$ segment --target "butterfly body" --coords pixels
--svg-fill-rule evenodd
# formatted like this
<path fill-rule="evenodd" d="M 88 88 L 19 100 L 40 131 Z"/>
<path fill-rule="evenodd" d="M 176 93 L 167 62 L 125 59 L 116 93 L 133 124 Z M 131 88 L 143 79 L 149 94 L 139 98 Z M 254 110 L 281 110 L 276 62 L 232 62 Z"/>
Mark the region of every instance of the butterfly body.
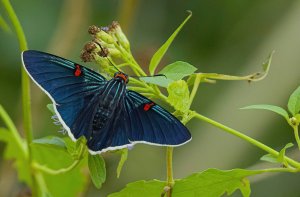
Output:
<path fill-rule="evenodd" d="M 57 56 L 37 51 L 30 50 L 23 52 L 22 57 L 24 68 L 33 80 L 50 98 L 54 105 L 54 109 L 59 120 L 70 136 L 74 141 L 80 137 L 85 136 L 90 153 L 95 154 L 111 150 L 121 149 L 136 143 L 143 143 L 164 146 L 179 146 L 191 140 L 191 135 L 185 126 L 171 114 L 152 101 L 134 91 L 127 90 L 128 76 L 121 72 L 117 72 L 111 80 L 107 80 L 99 74 L 85 67 L 73 62 Z"/>

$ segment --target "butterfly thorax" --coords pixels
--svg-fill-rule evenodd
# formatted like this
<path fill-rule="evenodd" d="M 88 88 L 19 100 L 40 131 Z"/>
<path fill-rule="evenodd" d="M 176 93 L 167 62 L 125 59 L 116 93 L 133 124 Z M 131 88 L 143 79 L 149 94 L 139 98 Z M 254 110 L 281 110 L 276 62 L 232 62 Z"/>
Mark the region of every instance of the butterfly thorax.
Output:
<path fill-rule="evenodd" d="M 120 113 L 113 113 L 117 110 L 121 111 L 118 109 L 122 106 L 119 106 L 120 100 L 121 99 L 125 96 L 126 90 L 126 85 L 124 81 L 117 78 L 116 78 L 109 80 L 103 91 L 98 97 L 102 99 L 97 102 L 99 102 L 96 111 L 95 109 L 95 114 L 93 120 L 93 130 L 100 130 L 106 126 L 109 120 L 112 120 L 112 115 L 114 114 L 115 115 Z"/>
<path fill-rule="evenodd" d="M 114 75 L 114 79 L 121 80 L 122 80 L 127 84 L 129 82 L 128 75 L 127 75 L 124 73 L 120 72 L 116 72 Z"/>

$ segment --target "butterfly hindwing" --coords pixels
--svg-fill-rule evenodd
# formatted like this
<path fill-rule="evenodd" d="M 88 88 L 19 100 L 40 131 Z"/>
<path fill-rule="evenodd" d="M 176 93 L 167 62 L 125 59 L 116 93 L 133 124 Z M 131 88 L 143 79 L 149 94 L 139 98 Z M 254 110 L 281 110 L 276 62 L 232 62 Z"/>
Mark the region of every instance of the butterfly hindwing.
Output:
<path fill-rule="evenodd" d="M 128 91 L 124 103 L 125 112 L 125 116 L 126 120 L 123 122 L 122 127 L 127 131 L 127 135 L 131 143 L 145 143 L 157 145 L 168 146 L 178 146 L 183 144 L 191 140 L 191 136 L 188 130 L 180 121 L 167 111 L 161 107 L 145 97 L 133 91 Z"/>
<path fill-rule="evenodd" d="M 86 107 L 91 105 L 91 102 L 97 93 L 101 91 L 107 82 L 104 77 L 93 71 L 87 68 L 73 62 L 57 56 L 33 50 L 23 51 L 22 58 L 25 69 L 37 85 L 50 97 L 53 102 L 56 113 L 60 121 L 72 139 L 75 140 L 84 134 L 88 136 L 87 131 L 80 129 L 74 127 L 75 121 L 78 121 L 78 116 Z M 84 125 L 80 125 L 81 128 L 86 126 Z"/>

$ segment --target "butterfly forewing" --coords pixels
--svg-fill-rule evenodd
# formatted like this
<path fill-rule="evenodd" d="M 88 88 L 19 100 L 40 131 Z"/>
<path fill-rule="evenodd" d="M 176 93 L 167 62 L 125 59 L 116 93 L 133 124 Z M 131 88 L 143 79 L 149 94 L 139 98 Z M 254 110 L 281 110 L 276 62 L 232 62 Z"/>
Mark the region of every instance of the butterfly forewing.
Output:
<path fill-rule="evenodd" d="M 68 132 L 69 136 L 74 140 L 78 138 L 86 132 L 87 137 L 89 132 L 86 130 L 71 130 L 73 124 L 77 121 L 80 114 L 89 104 L 98 92 L 104 87 L 107 82 L 104 77 L 87 68 L 80 66 L 80 65 L 65 59 L 49 54 L 37 51 L 29 50 L 22 53 L 23 64 L 26 70 L 33 80 L 51 99 L 53 101 L 57 116 L 64 127 Z"/>

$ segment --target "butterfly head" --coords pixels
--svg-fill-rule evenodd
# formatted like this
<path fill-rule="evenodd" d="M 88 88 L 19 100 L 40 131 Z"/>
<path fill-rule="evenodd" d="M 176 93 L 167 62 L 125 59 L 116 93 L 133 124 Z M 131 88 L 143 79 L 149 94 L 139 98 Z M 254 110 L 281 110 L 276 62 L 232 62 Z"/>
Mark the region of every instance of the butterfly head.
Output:
<path fill-rule="evenodd" d="M 122 80 L 127 84 L 129 82 L 128 75 L 127 75 L 124 73 L 120 72 L 116 72 L 114 75 L 115 80 L 116 79 L 120 79 Z"/>

